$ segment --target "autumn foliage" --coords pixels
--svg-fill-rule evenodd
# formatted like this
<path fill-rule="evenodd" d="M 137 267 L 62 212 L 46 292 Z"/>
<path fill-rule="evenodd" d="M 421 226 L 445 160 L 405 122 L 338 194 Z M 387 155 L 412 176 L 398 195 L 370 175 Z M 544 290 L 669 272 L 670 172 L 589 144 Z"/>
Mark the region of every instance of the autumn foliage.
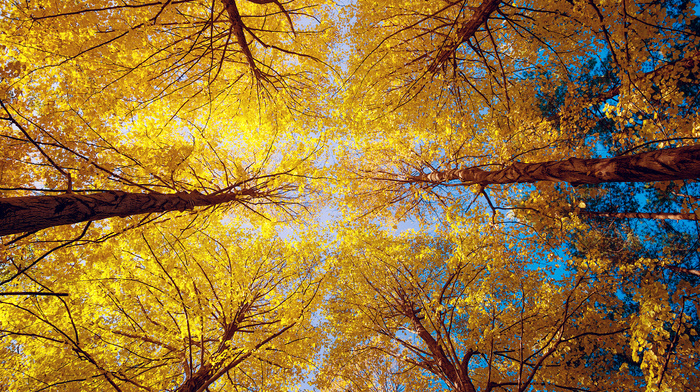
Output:
<path fill-rule="evenodd" d="M 194 0 L 54 1 L 0 2 L 0 391 L 265 391 L 270 390 L 367 391 L 690 391 L 700 386 L 700 232 L 697 227 L 700 171 L 700 21 L 693 1 L 424 1 Z"/>

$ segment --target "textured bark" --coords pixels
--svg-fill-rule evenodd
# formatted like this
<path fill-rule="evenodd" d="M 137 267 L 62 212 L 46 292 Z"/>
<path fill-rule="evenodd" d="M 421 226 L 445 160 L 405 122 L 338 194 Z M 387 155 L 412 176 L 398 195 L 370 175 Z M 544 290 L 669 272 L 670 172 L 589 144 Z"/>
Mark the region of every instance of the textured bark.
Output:
<path fill-rule="evenodd" d="M 199 206 L 209 206 L 239 200 L 248 196 L 246 192 L 232 193 L 225 193 L 214 195 L 203 195 L 195 192 L 191 193 L 162 194 L 158 193 L 129 193 L 121 191 L 108 191 L 91 194 L 65 194 L 49 196 L 30 196 L 10 198 L 0 198 L 0 236 L 41 230 L 50 227 L 103 219 L 113 217 L 122 217 L 150 213 L 156 213 L 172 211 L 182 211 Z"/>
<path fill-rule="evenodd" d="M 419 336 L 428 347 L 437 366 L 444 375 L 453 385 L 455 392 L 475 392 L 475 388 L 468 374 L 468 363 L 474 352 L 468 349 L 461 367 L 455 366 L 445 352 L 440 344 L 423 325 L 414 310 L 413 311 L 413 303 L 405 302 L 403 312 L 411 321 Z"/>
<path fill-rule="evenodd" d="M 231 24 L 231 31 L 236 38 L 238 44 L 245 58 L 255 77 L 260 80 L 263 76 L 256 64 L 255 59 L 250 50 L 244 31 L 244 26 L 236 4 L 235 0 L 221 0 L 229 16 Z"/>
<path fill-rule="evenodd" d="M 582 184 L 595 184 L 611 182 L 647 182 L 692 179 L 700 179 L 700 146 L 678 147 L 613 158 L 593 159 L 570 158 L 566 160 L 537 163 L 515 163 L 501 170 L 487 171 L 475 167 L 453 169 L 415 176 L 407 176 L 406 180 L 413 182 L 427 182 L 439 184 L 454 181 L 470 184 L 490 185 L 497 184 L 530 183 L 541 181 L 567 182 L 575 186 Z"/>
<path fill-rule="evenodd" d="M 206 362 L 198 371 L 186 380 L 184 384 L 179 387 L 177 391 L 180 392 L 195 392 L 199 390 L 202 386 L 206 385 L 215 372 L 214 368 L 210 362 Z"/>
<path fill-rule="evenodd" d="M 694 269 L 690 269 L 682 267 L 671 266 L 667 266 L 665 267 L 669 269 L 679 273 L 683 273 L 698 276 L 700 277 L 700 270 Z"/>
<path fill-rule="evenodd" d="M 593 217 L 600 217 L 624 219 L 645 219 L 668 220 L 698 220 L 698 216 L 693 213 L 648 213 L 626 212 L 609 213 L 603 212 L 581 211 L 580 214 Z"/>
<path fill-rule="evenodd" d="M 431 72 L 436 72 L 439 67 L 453 56 L 458 48 L 472 37 L 480 27 L 486 23 L 490 15 L 497 10 L 498 6 L 502 3 L 502 0 L 485 0 L 480 6 L 473 9 L 473 13 L 469 20 L 460 26 L 456 33 L 457 38 L 453 41 L 447 42 L 439 50 L 434 61 L 427 69 Z"/>
<path fill-rule="evenodd" d="M 205 361 L 194 374 L 189 375 L 185 381 L 177 390 L 177 392 L 196 392 L 205 388 L 218 378 L 217 374 L 218 368 L 213 365 L 210 361 Z M 236 332 L 239 331 L 241 325 L 246 318 L 251 308 L 251 303 L 243 303 L 235 317 L 231 322 L 227 324 L 216 352 L 212 357 L 219 355 L 228 348 L 227 344 L 233 337 Z M 246 358 L 251 354 L 245 354 L 240 356 L 227 366 L 234 366 Z"/>

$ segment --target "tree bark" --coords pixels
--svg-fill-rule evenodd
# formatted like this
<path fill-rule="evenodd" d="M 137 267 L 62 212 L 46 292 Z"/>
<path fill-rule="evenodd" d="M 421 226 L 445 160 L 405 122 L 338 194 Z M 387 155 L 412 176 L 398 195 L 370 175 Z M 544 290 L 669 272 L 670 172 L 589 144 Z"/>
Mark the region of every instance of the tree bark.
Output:
<path fill-rule="evenodd" d="M 122 217 L 150 213 L 156 213 L 172 211 L 182 211 L 199 206 L 210 206 L 243 199 L 247 196 L 255 196 L 255 191 L 248 190 L 235 193 L 224 193 L 212 195 L 203 195 L 195 192 L 191 193 L 164 194 L 158 193 L 131 193 L 120 191 L 109 191 L 91 194 L 65 194 L 49 196 L 29 196 L 10 198 L 0 198 L 0 236 L 41 230 L 50 227 L 104 219 L 112 217 Z"/>
<path fill-rule="evenodd" d="M 235 37 L 243 55 L 244 55 L 248 64 L 257 80 L 263 80 L 264 76 L 258 67 L 252 54 L 245 35 L 243 23 L 235 1 L 236 0 L 221 0 L 229 16 L 231 24 L 231 31 Z"/>
<path fill-rule="evenodd" d="M 627 212 L 618 212 L 614 213 L 587 211 L 579 211 L 580 214 L 592 217 L 600 217 L 624 219 L 644 219 L 667 220 L 698 220 L 698 216 L 693 213 L 649 213 Z"/>
<path fill-rule="evenodd" d="M 469 40 L 476 32 L 480 27 L 486 23 L 490 15 L 497 10 L 498 6 L 502 3 L 502 0 L 484 0 L 479 7 L 473 8 L 474 12 L 467 22 L 461 25 L 456 33 L 457 37 L 454 41 L 445 43 L 439 50 L 433 62 L 428 68 L 428 72 L 436 72 L 440 66 L 449 60 L 449 59 L 463 43 Z"/>
<path fill-rule="evenodd" d="M 612 158 L 588 159 L 570 158 L 566 160 L 537 163 L 515 163 L 501 170 L 487 171 L 473 167 L 453 169 L 406 177 L 409 182 L 428 182 L 438 184 L 454 181 L 460 181 L 466 185 L 477 184 L 484 185 L 523 183 L 532 183 L 541 181 L 566 182 L 574 186 L 584 184 L 595 184 L 611 182 L 645 182 L 696 179 L 700 179 L 700 146 L 687 146 L 689 147 L 672 148 Z"/>
<path fill-rule="evenodd" d="M 184 383 L 178 387 L 177 392 L 196 392 L 205 388 L 217 379 L 221 375 L 215 376 L 220 369 L 207 359 L 196 372 L 188 376 Z M 235 333 L 239 331 L 242 323 L 246 319 L 251 308 L 252 303 L 244 302 L 237 312 L 235 317 L 231 322 L 227 324 L 221 337 L 219 346 L 212 358 L 222 353 L 228 348 L 227 344 L 233 337 Z M 248 357 L 251 353 L 247 353 L 240 356 L 235 360 L 228 364 L 227 367 L 231 367 L 236 365 Z"/>
<path fill-rule="evenodd" d="M 665 268 L 672 270 L 679 273 L 683 273 L 700 277 L 700 270 L 694 269 L 690 269 L 682 267 L 672 266 L 666 266 Z"/>
<path fill-rule="evenodd" d="M 414 309 L 414 303 L 404 301 L 402 311 L 408 317 L 416 330 L 418 335 L 428 347 L 437 367 L 451 383 L 456 392 L 476 392 L 475 388 L 468 374 L 468 363 L 474 352 L 470 349 L 465 355 L 461 372 L 458 369 L 452 362 L 440 344 L 422 324 Z"/>
<path fill-rule="evenodd" d="M 196 392 L 204 385 L 208 382 L 216 370 L 210 362 L 207 362 L 201 366 L 199 370 L 186 380 L 184 384 L 180 386 L 177 390 L 177 392 Z"/>

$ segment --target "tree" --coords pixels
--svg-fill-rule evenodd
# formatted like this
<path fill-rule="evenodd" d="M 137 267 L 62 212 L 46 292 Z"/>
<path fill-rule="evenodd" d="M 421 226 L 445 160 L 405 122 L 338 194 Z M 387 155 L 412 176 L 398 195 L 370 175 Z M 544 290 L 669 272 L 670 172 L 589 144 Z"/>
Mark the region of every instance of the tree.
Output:
<path fill-rule="evenodd" d="M 277 203 L 290 185 L 279 181 L 279 174 L 288 175 L 310 156 L 303 155 L 286 160 L 272 147 L 302 149 L 290 136 L 286 122 L 306 108 L 293 102 L 298 98 L 306 99 L 314 93 L 309 86 L 299 89 L 313 75 L 308 64 L 301 72 L 291 61 L 277 64 L 279 56 L 295 57 L 297 64 L 318 63 L 323 49 L 309 46 L 308 39 L 325 27 L 306 19 L 302 30 L 295 29 L 294 23 L 311 16 L 311 8 L 323 14 L 323 7 L 298 3 L 293 8 L 273 1 L 203 1 L 148 2 L 128 2 L 117 5 L 66 1 L 60 4 L 9 3 L 2 6 L 3 22 L 8 27 L 1 37 L 2 91 L 0 95 L 6 126 L 2 134 L 4 155 L 3 198 L 31 196 L 29 192 L 82 192 L 111 191 L 131 193 L 178 194 L 170 197 L 172 207 L 138 208 L 126 212 L 103 210 L 103 216 L 123 215 L 189 208 L 194 204 L 209 205 L 261 196 L 260 203 Z M 58 198 L 8 200 L 14 210 L 31 202 L 80 200 L 80 195 Z M 93 203 L 114 198 L 115 192 L 90 195 Z M 243 107 L 224 102 L 223 96 L 247 101 Z M 209 200 L 184 200 L 185 194 L 209 195 Z M 88 215 L 70 220 L 57 220 L 57 225 L 93 219 Z M 35 219 L 41 212 L 37 209 L 34 216 L 5 216 L 17 220 Z M 237 138 L 236 133 L 248 134 L 248 129 L 254 129 L 257 137 Z"/>
<path fill-rule="evenodd" d="M 335 286 L 328 309 L 328 319 L 337 335 L 329 352 L 323 380 L 336 380 L 339 374 L 347 377 L 346 382 L 362 384 L 362 373 L 354 374 L 345 370 L 362 363 L 364 357 L 378 357 L 398 364 L 395 373 L 429 384 L 441 384 L 454 391 L 488 391 L 503 388 L 524 391 L 533 388 L 567 390 L 621 390 L 644 383 L 644 377 L 621 363 L 611 366 L 620 356 L 635 357 L 634 347 L 654 344 L 654 353 L 663 343 L 640 333 L 636 328 L 649 314 L 640 315 L 625 309 L 626 303 L 608 294 L 614 286 L 624 286 L 624 282 L 594 275 L 592 271 L 566 272 L 556 279 L 545 263 L 563 262 L 552 254 L 514 244 L 516 239 L 504 239 L 502 231 L 475 232 L 466 227 L 427 238 L 421 232 L 394 237 L 380 230 L 368 232 L 367 227 L 343 230 L 335 260 Z M 677 337 L 678 351 L 659 351 L 666 354 L 666 372 L 698 377 L 684 356 L 694 349 L 686 333 Z M 659 364 L 645 354 L 643 365 L 654 368 Z M 668 377 L 666 387 L 686 382 Z M 646 331 L 658 336 L 655 325 L 646 324 Z M 346 269 L 347 260 L 352 260 L 355 269 Z M 528 260 L 544 259 L 539 267 Z M 679 332 L 689 327 L 677 324 Z"/>
<path fill-rule="evenodd" d="M 608 182 L 647 182 L 695 179 L 700 177 L 700 147 L 696 146 L 683 147 L 653 151 L 633 155 L 610 158 L 586 159 L 570 158 L 564 161 L 536 163 L 515 163 L 501 170 L 489 172 L 476 168 L 463 168 L 408 177 L 408 181 L 420 182 L 445 183 L 456 180 L 466 184 L 490 185 L 516 183 L 528 183 L 540 181 L 556 181 L 567 182 L 573 185 L 588 184 L 596 184 Z"/>
<path fill-rule="evenodd" d="M 489 224 L 503 229 L 498 236 L 526 237 L 531 247 L 558 253 L 563 239 L 544 229 L 556 226 L 558 233 L 585 232 L 588 226 L 570 212 L 589 188 L 555 185 L 541 180 L 570 180 L 573 184 L 602 181 L 591 178 L 590 167 L 579 178 L 555 170 L 569 163 L 606 163 L 629 160 L 634 152 L 642 157 L 695 149 L 695 94 L 689 86 L 696 83 L 697 37 L 689 2 L 614 4 L 552 2 L 517 5 L 500 4 L 490 18 L 471 17 L 480 13 L 480 3 L 457 5 L 407 1 L 379 15 L 369 4 L 356 3 L 357 31 L 369 33 L 371 38 L 357 44 L 351 63 L 351 80 L 362 81 L 363 88 L 348 89 L 342 129 L 349 140 L 339 143 L 338 186 L 347 213 L 398 221 L 412 215 L 426 227 L 455 227 L 462 230 L 490 232 Z M 635 262 L 619 274 L 610 267 L 613 260 L 590 244 L 604 243 L 605 237 L 592 232 L 590 238 L 577 238 L 582 253 L 570 255 L 569 264 L 572 270 L 590 274 L 591 280 L 611 279 L 630 282 L 624 306 L 645 310 L 643 318 L 629 318 L 631 334 L 620 341 L 631 350 L 615 360 L 624 361 L 647 389 L 661 388 L 668 379 L 669 363 L 680 363 L 697 345 L 691 326 L 692 283 L 677 291 L 660 273 L 652 273 L 654 262 L 647 269 L 642 253 L 629 252 Z M 436 51 L 456 41 L 454 59 L 438 69 L 428 67 Z M 471 23 L 483 23 L 464 41 L 454 27 Z M 617 181 L 652 181 L 673 179 L 626 175 Z M 580 363 L 596 359 L 590 347 L 582 347 Z M 620 147 L 607 155 L 600 146 L 609 139 Z M 381 330 L 387 313 L 366 330 Z M 610 133 L 599 134 L 599 124 L 605 122 Z M 552 105 L 545 109 L 540 98 L 549 96 Z M 383 285 L 367 283 L 366 292 Z M 698 173 L 683 173 L 692 181 Z M 382 313 L 380 306 L 365 313 Z M 609 377 L 605 370 L 600 370 L 597 377 Z M 685 338 L 684 350 L 675 344 Z M 533 183 L 517 187 L 517 180 Z M 665 309 L 663 314 L 653 314 L 653 309 Z M 493 212 L 489 220 L 481 210 Z M 588 63 L 605 65 L 588 69 Z M 365 244 L 354 246 L 367 252 Z M 450 361 L 455 369 L 462 362 Z M 393 264 L 388 271 L 401 270 Z"/>
<path fill-rule="evenodd" d="M 152 236 L 136 233 L 121 235 L 118 241 L 98 247 L 75 247 L 61 254 L 63 260 L 72 258 L 75 262 L 60 271 L 51 264 L 40 264 L 14 285 L 49 292 L 65 292 L 71 295 L 65 299 L 60 297 L 0 296 L 2 337 L 4 342 L 11 342 L 13 353 L 5 357 L 1 368 L 3 384 L 12 390 L 73 389 L 202 391 L 207 389 L 266 388 L 281 388 L 294 382 L 300 371 L 312 363 L 314 353 L 306 348 L 317 343 L 318 333 L 311 325 L 312 315 L 319 303 L 320 277 L 316 271 L 321 255 L 310 253 L 309 243 L 299 243 L 296 249 L 279 239 L 272 230 L 240 230 L 211 223 L 219 229 L 216 236 L 200 230 L 173 228 Z"/>
<path fill-rule="evenodd" d="M 315 152 L 313 131 L 321 119 L 309 117 L 295 99 L 311 102 L 312 89 L 297 90 L 315 74 L 303 65 L 325 49 L 306 45 L 323 27 L 309 19 L 299 31 L 292 24 L 310 15 L 311 7 L 298 8 L 245 1 L 238 6 L 248 49 L 236 45 L 230 19 L 222 2 L 178 1 L 174 2 L 105 4 L 101 2 L 25 3 L 6 3 L 1 6 L 3 33 L 0 37 L 0 98 L 3 128 L 0 132 L 0 165 L 3 235 L 36 232 L 5 239 L 3 256 L 9 279 L 14 279 L 39 261 L 55 262 L 51 254 L 59 248 L 103 242 L 128 230 L 150 230 L 173 221 L 204 224 L 211 219 L 246 221 L 259 214 L 275 220 L 288 220 L 312 205 L 300 192 L 315 172 Z M 301 141 L 296 123 L 309 125 Z M 280 62 L 279 56 L 299 57 L 297 62 Z M 88 222 L 109 217 L 122 217 L 93 224 Z M 301 36 L 291 42 L 284 31 Z M 67 225 L 88 221 L 79 228 Z M 284 155 L 288 149 L 299 154 Z M 253 35 L 261 41 L 249 42 Z"/>
<path fill-rule="evenodd" d="M 282 203 L 278 201 L 284 193 L 284 187 L 274 190 L 261 190 L 253 188 L 243 189 L 234 192 L 223 190 L 205 196 L 197 192 L 169 194 L 153 193 L 130 193 L 119 191 L 107 191 L 88 195 L 69 194 L 50 196 L 29 196 L 0 199 L 0 210 L 2 214 L 0 236 L 28 232 L 35 232 L 44 228 L 97 220 L 106 218 L 189 210 L 195 207 L 210 207 L 233 202 L 252 205 Z M 234 184 L 233 189 L 246 184 Z"/>
<path fill-rule="evenodd" d="M 324 390 L 571 390 L 690 389 L 698 383 L 697 280 L 688 261 L 697 240 L 682 225 L 656 220 L 654 231 L 602 213 L 695 213 L 697 166 L 698 31 L 691 1 L 612 2 L 401 1 L 382 6 L 363 0 L 342 7 L 331 2 L 245 0 L 127 2 L 8 2 L 0 4 L 0 199 L 3 242 L 0 252 L 0 348 L 3 389 L 212 390 L 292 390 L 309 378 Z M 644 245 L 646 236 L 666 237 Z M 685 181 L 682 188 L 660 180 Z"/>
<path fill-rule="evenodd" d="M 238 223 L 262 227 L 264 219 L 285 220 L 312 207 L 300 192 L 314 174 L 316 126 L 323 120 L 301 105 L 314 102 L 314 82 L 323 52 L 322 27 L 312 17 L 322 15 L 322 8 L 298 2 L 292 7 L 276 2 L 208 2 L 196 1 L 97 3 L 3 3 L 0 7 L 0 100 L 3 104 L 0 167 L 5 234 L 52 227 L 37 233 L 4 238 L 1 263 L 2 293 L 2 305 L 3 389 L 88 388 L 123 390 L 201 390 L 222 385 L 280 387 L 291 384 L 312 359 L 313 351 L 297 352 L 307 341 L 314 295 L 320 278 L 312 268 L 317 259 L 275 239 L 274 231 L 238 231 Z M 83 212 L 68 212 L 75 201 L 82 201 Z M 58 205 L 69 219 L 53 215 Z M 230 209 L 232 201 L 243 208 Z M 123 218 L 91 221 L 112 216 Z M 187 211 L 198 205 L 210 207 Z"/>
<path fill-rule="evenodd" d="M 691 110 L 696 99 L 686 86 L 693 83 L 697 52 L 697 35 L 685 10 L 688 4 L 611 6 L 602 8 L 593 1 L 573 7 L 563 1 L 529 6 L 499 4 L 490 18 L 484 19 L 481 10 L 494 2 L 487 2 L 460 10 L 458 4 L 439 8 L 438 4 L 410 2 L 391 10 L 388 17 L 376 15 L 358 3 L 358 31 L 372 30 L 375 40 L 357 46 L 352 78 L 362 78 L 368 89 L 347 90 L 348 102 L 364 104 L 349 106 L 344 129 L 354 140 L 341 148 L 339 168 L 356 181 L 341 182 L 343 188 L 376 198 L 372 206 L 395 204 L 399 216 L 429 200 L 440 210 L 438 199 L 448 205 L 458 203 L 469 204 L 472 192 L 424 183 L 430 173 L 434 179 L 457 179 L 458 170 L 467 184 L 475 183 L 477 173 L 484 184 L 505 182 L 485 176 L 490 168 L 514 168 L 497 174 L 509 173 L 529 182 L 544 179 L 528 177 L 513 169 L 522 162 L 530 164 L 578 159 L 616 158 L 616 154 L 600 157 L 594 147 L 599 139 L 595 124 L 607 119 L 614 140 L 629 141 L 620 152 L 654 140 L 667 144 L 694 139 Z M 457 41 L 456 57 L 447 69 L 429 71 L 426 63 L 412 62 L 403 68 L 405 57 L 390 55 L 394 52 L 420 53 L 428 63 L 435 52 Z M 596 62 L 602 47 L 609 53 L 610 66 L 585 78 L 578 75 L 590 73 L 588 61 Z M 482 23 L 471 36 L 460 38 L 457 26 Z M 492 189 L 491 198 L 512 206 L 513 202 L 502 189 Z M 542 111 L 541 97 L 557 97 L 556 110 Z M 675 54 L 659 58 L 659 51 Z M 523 166 L 523 170 L 539 168 L 543 166 Z M 616 180 L 628 180 L 623 174 Z M 581 179 L 570 178 L 575 185 Z"/>

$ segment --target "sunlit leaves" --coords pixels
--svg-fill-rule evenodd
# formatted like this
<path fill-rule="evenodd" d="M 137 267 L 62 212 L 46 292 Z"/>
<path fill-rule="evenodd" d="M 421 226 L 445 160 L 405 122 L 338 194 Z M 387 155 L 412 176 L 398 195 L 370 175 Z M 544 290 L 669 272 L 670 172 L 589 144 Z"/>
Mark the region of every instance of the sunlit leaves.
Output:
<path fill-rule="evenodd" d="M 311 323 L 318 302 L 321 278 L 317 272 L 320 255 L 311 253 L 307 241 L 294 247 L 284 243 L 268 230 L 241 230 L 234 235 L 233 227 L 228 224 L 226 233 L 220 230 L 216 236 L 199 231 L 181 231 L 123 235 L 98 247 L 78 247 L 56 256 L 79 258 L 54 285 L 40 277 L 41 272 L 50 270 L 54 280 L 59 278 L 49 262 L 32 271 L 29 276 L 38 283 L 71 294 L 66 300 L 56 297 L 3 297 L 3 313 L 9 316 L 2 321 L 3 334 L 13 337 L 21 351 L 16 354 L 21 363 L 10 362 L 7 369 L 25 375 L 12 386 L 19 389 L 37 389 L 58 383 L 78 386 L 91 379 L 105 387 L 110 380 L 128 389 L 138 388 L 169 389 L 185 383 L 201 372 L 220 388 L 234 378 L 239 386 L 253 382 L 264 373 L 267 386 L 291 383 L 311 362 L 314 354 L 304 348 L 315 339 Z M 45 357 L 34 350 L 35 344 L 40 344 L 45 353 L 53 352 Z M 33 362 L 33 357 L 42 358 L 42 365 Z M 260 369 L 262 363 L 269 364 L 273 367 Z M 220 225 L 210 222 L 209 229 Z"/>
<path fill-rule="evenodd" d="M 120 191 L 182 195 L 252 194 L 257 196 L 195 209 L 116 217 L 4 238 L 0 262 L 1 389 L 190 390 L 283 390 L 311 380 L 322 390 L 575 390 L 682 390 L 697 385 L 698 301 L 695 278 L 669 274 L 692 270 L 697 242 L 688 226 L 658 223 L 666 230 L 648 231 L 613 221 L 599 208 L 643 205 L 656 209 L 676 207 L 687 217 L 697 209 L 696 190 L 687 184 L 660 183 L 624 190 L 538 183 L 514 186 L 416 180 L 427 174 L 466 167 L 494 171 L 517 164 L 626 154 L 689 144 L 697 138 L 698 37 L 693 2 L 556 1 L 511 3 L 492 0 L 459 2 L 410 0 L 388 3 L 360 0 L 343 6 L 324 1 L 180 0 L 163 2 L 5 2 L 0 7 L 0 98 L 6 110 L 0 113 L 0 183 L 2 196 Z"/>

